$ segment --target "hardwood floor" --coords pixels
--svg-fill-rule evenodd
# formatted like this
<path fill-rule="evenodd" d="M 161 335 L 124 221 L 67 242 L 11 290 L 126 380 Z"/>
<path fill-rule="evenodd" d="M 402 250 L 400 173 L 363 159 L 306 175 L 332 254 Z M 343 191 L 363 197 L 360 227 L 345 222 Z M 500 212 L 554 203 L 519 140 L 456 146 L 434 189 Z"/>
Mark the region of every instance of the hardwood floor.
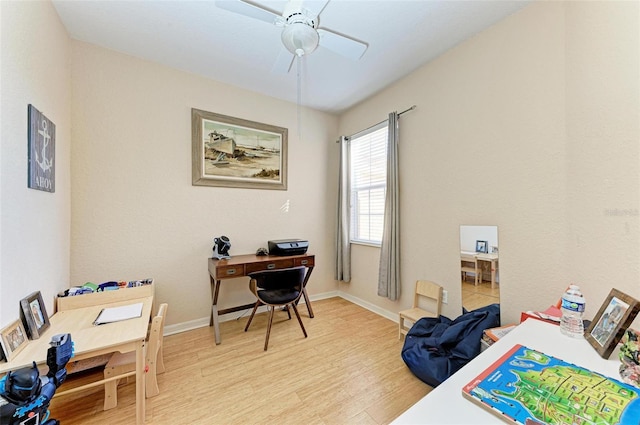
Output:
<path fill-rule="evenodd" d="M 475 286 L 473 282 L 473 276 L 468 280 L 462 280 L 461 288 L 462 292 L 462 301 L 464 308 L 470 311 L 475 309 L 481 307 L 495 303 L 500 303 L 499 284 L 496 284 L 496 288 L 492 289 L 490 282 L 486 281 L 481 282 L 479 285 Z"/>
<path fill-rule="evenodd" d="M 222 345 L 215 346 L 212 328 L 208 327 L 165 337 L 164 342 L 166 372 L 158 377 L 160 395 L 146 400 L 146 424 L 254 424 L 269 423 L 292 424 L 388 424 L 432 389 L 416 378 L 407 368 L 400 356 L 403 341 L 398 339 L 398 324 L 341 298 L 313 301 L 315 319 L 310 319 L 305 307 L 301 305 L 300 312 L 309 336 L 305 339 L 295 317 L 289 321 L 285 312 L 276 312 L 267 353 L 263 351 L 267 314 L 257 315 L 247 333 L 243 331 L 247 318 L 221 323 Z M 86 424 L 135 424 L 135 383 L 131 382 L 118 387 L 118 408 L 103 412 L 104 391 L 99 387 L 86 393 L 54 397 L 51 406 L 51 415 L 65 425 Z M 96 373 L 65 381 L 62 390 L 96 377 Z"/>

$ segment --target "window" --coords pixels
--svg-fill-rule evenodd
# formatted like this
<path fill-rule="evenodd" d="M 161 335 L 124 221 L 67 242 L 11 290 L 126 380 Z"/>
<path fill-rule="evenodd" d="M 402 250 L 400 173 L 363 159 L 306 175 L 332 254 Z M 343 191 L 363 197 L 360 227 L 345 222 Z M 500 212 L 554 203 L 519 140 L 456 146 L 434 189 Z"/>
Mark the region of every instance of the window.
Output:
<path fill-rule="evenodd" d="M 351 210 L 351 242 L 358 243 L 380 245 L 382 239 L 384 214 L 386 183 L 388 122 L 379 125 L 352 136 L 349 143 L 350 153 L 350 172 L 351 186 L 350 190 Z"/>

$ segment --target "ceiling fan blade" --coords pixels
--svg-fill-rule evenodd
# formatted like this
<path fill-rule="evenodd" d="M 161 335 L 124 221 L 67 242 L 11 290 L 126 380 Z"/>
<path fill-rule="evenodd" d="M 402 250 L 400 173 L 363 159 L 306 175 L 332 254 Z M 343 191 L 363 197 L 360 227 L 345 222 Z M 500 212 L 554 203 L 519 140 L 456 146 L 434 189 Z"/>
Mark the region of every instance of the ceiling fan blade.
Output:
<path fill-rule="evenodd" d="M 320 37 L 319 41 L 319 45 L 335 52 L 341 55 L 354 60 L 360 59 L 368 47 L 366 43 L 354 39 L 325 29 L 318 29 L 317 31 Z"/>
<path fill-rule="evenodd" d="M 241 0 L 216 0 L 215 3 L 217 7 L 239 14 L 263 21 L 271 24 L 275 24 L 277 19 L 281 18 L 280 14 L 262 6 L 259 6 L 249 2 Z"/>
<path fill-rule="evenodd" d="M 271 72 L 274 74 L 287 74 L 291 69 L 295 56 L 286 49 L 285 48 L 281 48 L 279 53 L 273 66 L 272 67 Z"/>
<path fill-rule="evenodd" d="M 303 0 L 302 7 L 308 10 L 312 17 L 317 17 L 324 9 L 330 0 Z M 317 18 L 316 23 L 317 25 Z"/>

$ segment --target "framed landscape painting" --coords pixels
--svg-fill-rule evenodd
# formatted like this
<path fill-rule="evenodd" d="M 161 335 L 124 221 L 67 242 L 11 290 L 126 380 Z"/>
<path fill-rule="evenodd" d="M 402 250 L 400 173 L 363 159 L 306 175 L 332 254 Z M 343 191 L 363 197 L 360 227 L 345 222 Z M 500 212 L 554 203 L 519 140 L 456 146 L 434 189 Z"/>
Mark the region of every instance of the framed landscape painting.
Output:
<path fill-rule="evenodd" d="M 288 129 L 200 110 L 192 109 L 192 185 L 283 190 L 287 190 L 287 149 Z"/>

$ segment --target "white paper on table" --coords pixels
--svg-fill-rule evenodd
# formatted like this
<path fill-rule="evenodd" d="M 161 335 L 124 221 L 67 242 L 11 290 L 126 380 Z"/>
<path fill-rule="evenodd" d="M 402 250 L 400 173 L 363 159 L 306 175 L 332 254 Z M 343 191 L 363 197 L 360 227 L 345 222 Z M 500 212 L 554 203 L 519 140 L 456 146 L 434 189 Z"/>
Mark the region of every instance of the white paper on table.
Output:
<path fill-rule="evenodd" d="M 98 325 L 120 321 L 138 317 L 141 317 L 142 311 L 143 303 L 136 303 L 134 304 L 117 307 L 106 308 L 101 311 L 94 322 L 94 325 Z"/>

